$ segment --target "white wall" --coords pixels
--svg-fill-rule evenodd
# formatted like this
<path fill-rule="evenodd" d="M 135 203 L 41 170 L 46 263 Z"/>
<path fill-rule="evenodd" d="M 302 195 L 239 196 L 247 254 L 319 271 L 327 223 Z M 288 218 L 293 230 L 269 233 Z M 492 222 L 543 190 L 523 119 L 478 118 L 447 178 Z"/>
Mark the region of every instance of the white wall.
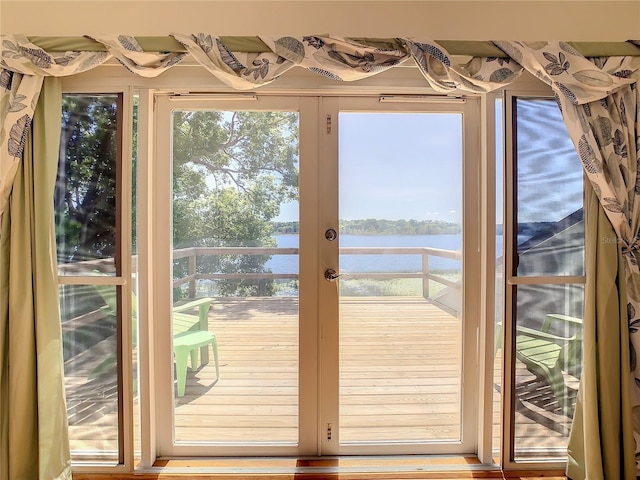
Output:
<path fill-rule="evenodd" d="M 348 36 L 390 37 L 397 36 L 420 36 L 443 40 L 480 40 L 501 39 L 591 41 L 621 41 L 640 38 L 640 0 L 576 0 L 564 1 L 542 0 L 512 0 L 494 1 L 472 0 L 426 1 L 273 1 L 269 0 L 255 1 L 236 0 L 220 1 L 156 1 L 90 0 L 68 1 L 46 0 L 0 0 L 0 33 L 19 33 L 50 36 L 95 33 L 123 33 L 135 35 L 165 35 L 172 32 L 205 32 L 219 35 L 318 34 L 325 33 Z"/>

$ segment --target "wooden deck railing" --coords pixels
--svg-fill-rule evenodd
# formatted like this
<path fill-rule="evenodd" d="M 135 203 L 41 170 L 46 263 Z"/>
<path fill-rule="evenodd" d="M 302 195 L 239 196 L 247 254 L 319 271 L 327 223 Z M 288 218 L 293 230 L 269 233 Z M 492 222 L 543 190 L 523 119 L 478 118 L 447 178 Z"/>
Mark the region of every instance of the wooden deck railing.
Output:
<path fill-rule="evenodd" d="M 285 273 L 272 273 L 268 272 L 250 273 L 203 273 L 197 272 L 197 258 L 204 256 L 216 256 L 227 255 L 231 256 L 246 255 L 266 256 L 275 255 L 298 255 L 298 248 L 241 247 L 191 247 L 172 251 L 174 260 L 188 258 L 187 276 L 174 280 L 173 285 L 175 287 L 188 283 L 189 298 L 194 297 L 196 289 L 195 284 L 197 280 L 247 280 L 298 279 L 298 274 L 293 272 Z M 460 260 L 462 256 L 460 251 L 449 250 L 427 247 L 343 247 L 339 249 L 340 255 L 419 255 L 421 259 L 421 270 L 417 272 L 348 272 L 347 277 L 353 279 L 372 279 L 385 280 L 407 278 L 417 278 L 422 280 L 422 292 L 424 298 L 429 298 L 430 280 L 455 289 L 460 288 L 460 283 L 437 275 L 430 271 L 429 257 L 433 256 L 453 260 Z"/>
<path fill-rule="evenodd" d="M 184 284 L 188 284 L 189 299 L 195 297 L 197 280 L 272 280 L 276 279 L 293 280 L 298 279 L 298 274 L 294 272 L 275 273 L 267 272 L 245 273 L 207 273 L 197 272 L 198 257 L 213 256 L 233 256 L 252 255 L 261 256 L 284 255 L 299 255 L 299 248 L 257 247 L 191 247 L 173 250 L 173 260 L 187 259 L 187 274 L 184 278 L 174 279 L 173 286 L 177 287 Z M 386 280 L 408 278 L 416 278 L 422 280 L 422 293 L 424 298 L 429 298 L 430 285 L 431 281 L 456 289 L 460 289 L 460 283 L 443 277 L 433 273 L 430 268 L 430 257 L 437 257 L 452 260 L 460 260 L 462 256 L 461 251 L 441 249 L 429 247 L 343 247 L 339 249 L 340 255 L 413 255 L 421 257 L 421 270 L 414 272 L 348 272 L 345 277 L 351 279 L 363 279 Z M 59 265 L 59 269 L 62 275 L 85 274 L 90 271 L 113 267 L 113 258 L 106 258 Z M 137 263 L 137 255 L 132 261 Z"/>

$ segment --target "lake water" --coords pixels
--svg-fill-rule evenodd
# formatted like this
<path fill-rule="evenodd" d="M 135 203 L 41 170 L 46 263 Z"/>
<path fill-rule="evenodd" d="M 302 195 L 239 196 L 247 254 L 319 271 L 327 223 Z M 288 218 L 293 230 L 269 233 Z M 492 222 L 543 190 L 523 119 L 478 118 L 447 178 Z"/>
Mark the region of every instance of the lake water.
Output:
<path fill-rule="evenodd" d="M 451 250 L 459 250 L 461 246 L 461 235 L 341 235 L 340 240 L 341 247 L 430 247 Z M 340 261 L 340 271 L 345 272 L 421 272 L 421 255 L 342 255 Z M 298 260 L 296 255 L 274 255 L 265 266 L 275 273 L 296 273 L 298 269 Z M 430 270 L 460 270 L 461 262 L 434 256 L 429 256 L 429 262 Z M 278 247 L 299 247 L 298 235 L 275 235 Z"/>

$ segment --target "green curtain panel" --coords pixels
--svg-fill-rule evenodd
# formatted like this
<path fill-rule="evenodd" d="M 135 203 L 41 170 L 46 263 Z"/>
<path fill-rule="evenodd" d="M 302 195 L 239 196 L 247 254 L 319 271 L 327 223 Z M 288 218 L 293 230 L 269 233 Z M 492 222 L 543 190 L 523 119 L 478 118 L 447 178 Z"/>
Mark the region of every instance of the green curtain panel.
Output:
<path fill-rule="evenodd" d="M 625 267 L 616 234 L 601 205 L 591 185 L 587 180 L 585 187 L 586 262 L 587 280 L 585 291 L 585 308 L 583 322 L 583 363 L 582 378 L 569 440 L 567 474 L 572 479 L 636 479 L 633 431 L 633 422 L 631 418 L 629 339 L 625 277 Z"/>
<path fill-rule="evenodd" d="M 61 84 L 59 79 L 47 78 L 35 114 L 31 132 L 26 139 L 23 157 L 18 166 L 8 206 L 2 219 L 2 231 L 0 239 L 0 384 L 0 475 L 1 480 L 71 479 L 64 383 L 62 348 L 55 253 L 54 216 L 52 201 L 57 171 L 60 132 Z"/>

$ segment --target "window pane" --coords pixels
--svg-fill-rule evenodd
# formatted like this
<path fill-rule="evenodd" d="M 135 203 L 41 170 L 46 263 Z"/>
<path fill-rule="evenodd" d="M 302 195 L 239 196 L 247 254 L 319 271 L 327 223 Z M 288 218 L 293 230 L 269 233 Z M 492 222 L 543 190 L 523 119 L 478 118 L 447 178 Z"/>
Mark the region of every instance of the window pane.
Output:
<path fill-rule="evenodd" d="M 567 439 L 571 425 L 581 368 L 581 346 L 583 299 L 584 289 L 582 284 L 530 284 L 512 286 L 510 290 L 513 300 L 514 387 L 512 400 L 514 429 L 513 456 L 515 461 L 563 460 L 566 456 Z M 584 275 L 583 169 L 566 130 L 557 104 L 551 99 L 518 98 L 514 105 L 516 139 L 514 156 L 515 186 L 515 252 L 514 273 L 518 276 L 564 277 Z"/>
<path fill-rule="evenodd" d="M 173 301 L 172 330 L 175 356 L 174 393 L 174 438 L 176 443 L 257 444 L 298 442 L 298 360 L 299 356 L 298 275 L 298 112 L 214 111 L 173 111 Z"/>
<path fill-rule="evenodd" d="M 568 434 L 571 424 L 582 364 L 582 319 L 584 290 L 582 285 L 536 285 L 518 286 L 516 296 L 516 333 L 515 406 L 515 426 L 514 455 L 516 460 L 528 459 L 565 458 Z"/>
<path fill-rule="evenodd" d="M 139 292 L 139 286 L 140 274 L 138 265 L 138 241 L 137 206 L 140 200 L 137 195 L 138 175 L 138 128 L 139 94 L 135 93 L 133 99 L 133 116 L 132 121 L 133 127 L 132 150 L 132 206 L 131 213 L 132 231 L 131 256 L 132 287 L 135 292 Z M 140 370 L 138 360 L 140 356 L 138 339 L 139 337 L 139 323 L 137 317 L 132 317 L 132 341 L 133 369 L 132 373 L 133 385 L 134 453 L 134 461 L 139 462 L 141 458 L 141 437 L 142 433 L 141 426 L 141 409 L 139 391 L 138 385 L 140 384 Z M 132 312 L 139 312 L 138 298 L 135 294 L 132 299 Z"/>
<path fill-rule="evenodd" d="M 518 98 L 515 106 L 517 137 L 516 158 L 517 192 L 516 205 L 517 229 L 516 236 L 518 261 L 516 265 L 518 276 L 560 275 L 582 275 L 584 270 L 583 177 L 581 163 L 564 125 L 557 103 L 550 99 L 526 99 Z"/>
<path fill-rule="evenodd" d="M 339 419 L 341 444 L 461 441 L 463 432 L 462 305 L 462 171 L 463 121 L 461 113 L 341 113 L 339 117 L 340 194 L 340 272 L 346 274 L 340 281 L 339 374 Z"/>
<path fill-rule="evenodd" d="M 88 285 L 75 286 L 67 285 L 60 287 L 60 303 L 61 311 L 67 411 L 69 419 L 70 443 L 73 461 L 108 461 L 112 463 L 118 461 L 118 393 L 117 370 L 117 326 L 115 308 L 116 287 L 110 286 L 95 287 Z"/>
<path fill-rule="evenodd" d="M 118 157 L 118 112 L 120 108 L 119 95 L 63 95 L 62 128 L 59 168 L 54 197 L 55 201 L 57 249 L 60 275 L 78 275 L 87 274 L 97 269 L 106 274 L 115 274 L 116 232 L 116 184 Z"/>

